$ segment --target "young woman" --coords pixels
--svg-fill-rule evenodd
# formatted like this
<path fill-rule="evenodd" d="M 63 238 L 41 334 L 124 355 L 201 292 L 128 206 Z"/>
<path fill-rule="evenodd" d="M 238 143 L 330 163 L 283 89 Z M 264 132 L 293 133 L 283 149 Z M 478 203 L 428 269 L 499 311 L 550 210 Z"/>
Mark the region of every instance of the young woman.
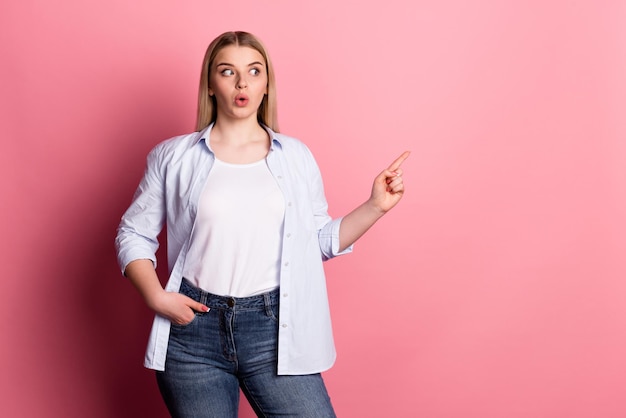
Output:
<path fill-rule="evenodd" d="M 156 146 L 149 154 L 146 171 L 130 206 L 122 218 L 116 241 L 120 267 L 156 314 L 145 358 L 145 366 L 156 370 L 158 386 L 173 417 L 237 417 L 240 388 L 258 416 L 335 417 L 321 374 L 332 366 L 335 355 L 322 261 L 351 251 L 351 245 L 400 200 L 404 192 L 401 164 L 409 156 L 407 151 L 376 177 L 368 200 L 342 218 L 330 219 L 318 166 L 308 148 L 298 140 L 278 133 L 274 72 L 267 52 L 257 38 L 245 32 L 227 32 L 215 39 L 209 46 L 204 60 L 200 83 L 197 132 L 170 139 Z M 157 237 L 165 223 L 167 227 L 167 247 L 170 276 L 164 289 L 155 272 Z"/>

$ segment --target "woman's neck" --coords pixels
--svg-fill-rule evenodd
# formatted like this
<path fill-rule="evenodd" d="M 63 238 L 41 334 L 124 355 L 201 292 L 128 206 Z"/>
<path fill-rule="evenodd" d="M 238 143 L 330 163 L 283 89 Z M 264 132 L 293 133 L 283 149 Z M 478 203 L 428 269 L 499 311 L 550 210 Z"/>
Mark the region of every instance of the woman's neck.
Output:
<path fill-rule="evenodd" d="M 217 142 L 228 143 L 235 145 L 242 145 L 251 142 L 263 141 L 267 139 L 267 133 L 263 127 L 259 124 L 257 120 L 241 121 L 234 121 L 226 119 L 221 119 L 218 117 L 211 131 L 212 143 L 214 137 Z"/>
<path fill-rule="evenodd" d="M 242 164 L 255 162 L 266 157 L 270 146 L 270 140 L 267 132 L 255 119 L 254 123 L 246 123 L 239 121 L 232 123 L 218 118 L 211 131 L 210 138 L 211 147 L 216 157 L 221 160 L 229 163 Z"/>

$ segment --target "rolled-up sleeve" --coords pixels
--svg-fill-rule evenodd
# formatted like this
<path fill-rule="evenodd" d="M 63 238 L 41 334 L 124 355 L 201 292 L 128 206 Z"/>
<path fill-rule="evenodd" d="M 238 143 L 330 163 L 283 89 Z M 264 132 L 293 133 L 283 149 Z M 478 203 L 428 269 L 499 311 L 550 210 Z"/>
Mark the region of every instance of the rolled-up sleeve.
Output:
<path fill-rule="evenodd" d="M 165 201 L 163 170 L 162 161 L 160 161 L 160 150 L 158 146 L 150 152 L 147 158 L 147 163 L 144 175 L 134 195 L 131 205 L 124 214 L 119 225 L 115 242 L 117 254 L 118 263 L 123 274 L 129 262 L 140 259 L 150 259 L 156 267 L 156 252 L 159 246 L 158 236 L 162 229 L 165 218 Z"/>
<path fill-rule="evenodd" d="M 328 212 L 328 206 L 324 190 L 323 182 L 320 170 L 313 156 L 309 150 L 309 155 L 307 167 L 309 172 L 308 178 L 310 179 L 309 186 L 310 195 L 316 226 L 318 233 L 318 238 L 323 260 L 327 260 L 334 257 L 352 252 L 353 244 L 342 251 L 339 251 L 340 247 L 339 232 L 342 218 L 332 219 Z"/>
<path fill-rule="evenodd" d="M 340 225 L 343 218 L 338 218 L 332 220 L 323 226 L 318 235 L 324 261 L 334 257 L 350 253 L 353 251 L 353 245 L 351 245 L 342 251 L 339 251 L 340 247 L 339 233 L 340 229 Z"/>

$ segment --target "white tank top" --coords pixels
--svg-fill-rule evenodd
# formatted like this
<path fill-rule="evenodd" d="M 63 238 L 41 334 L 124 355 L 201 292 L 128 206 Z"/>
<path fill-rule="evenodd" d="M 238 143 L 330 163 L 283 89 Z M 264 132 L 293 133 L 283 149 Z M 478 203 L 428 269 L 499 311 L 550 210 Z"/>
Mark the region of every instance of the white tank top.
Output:
<path fill-rule="evenodd" d="M 283 195 L 270 172 L 265 159 L 249 164 L 231 164 L 215 159 L 214 163 L 199 201 L 196 223 L 192 233 L 191 244 L 184 266 L 184 276 L 198 287 L 214 294 L 226 296 L 243 297 L 256 295 L 275 289 L 279 284 L 279 272 L 285 204 Z"/>

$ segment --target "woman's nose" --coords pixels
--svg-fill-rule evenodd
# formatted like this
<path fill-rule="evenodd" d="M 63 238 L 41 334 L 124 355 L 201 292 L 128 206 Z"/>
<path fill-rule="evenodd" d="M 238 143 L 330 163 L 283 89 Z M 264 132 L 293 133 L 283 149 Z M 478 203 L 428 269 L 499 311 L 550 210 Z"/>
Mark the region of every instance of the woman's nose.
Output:
<path fill-rule="evenodd" d="M 242 89 L 247 87 L 247 80 L 244 78 L 246 77 L 239 77 L 237 81 L 237 87 L 238 89 Z"/>

